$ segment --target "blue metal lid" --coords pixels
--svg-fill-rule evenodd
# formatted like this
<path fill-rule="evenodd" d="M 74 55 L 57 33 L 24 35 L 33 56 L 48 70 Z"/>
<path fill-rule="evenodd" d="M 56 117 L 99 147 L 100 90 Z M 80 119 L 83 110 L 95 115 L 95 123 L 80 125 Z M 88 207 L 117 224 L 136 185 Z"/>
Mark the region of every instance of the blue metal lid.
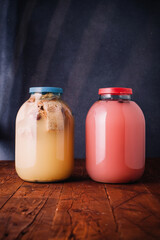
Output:
<path fill-rule="evenodd" d="M 33 87 L 29 88 L 29 93 L 56 93 L 54 94 L 58 93 L 62 94 L 63 93 L 63 89 L 58 87 Z"/>

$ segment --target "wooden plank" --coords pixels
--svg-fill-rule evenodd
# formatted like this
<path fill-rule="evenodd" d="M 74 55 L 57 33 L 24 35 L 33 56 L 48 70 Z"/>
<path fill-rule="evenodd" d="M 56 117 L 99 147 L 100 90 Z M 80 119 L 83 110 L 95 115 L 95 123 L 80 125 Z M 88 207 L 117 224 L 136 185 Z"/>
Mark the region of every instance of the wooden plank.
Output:
<path fill-rule="evenodd" d="M 53 216 L 55 212 L 56 206 L 62 186 L 57 184 L 42 184 L 24 183 L 23 185 L 1 210 L 0 213 L 0 239 L 21 239 L 25 234 L 28 236 L 32 235 L 31 229 L 38 216 L 39 220 L 39 227 L 43 229 L 44 234 L 47 236 L 48 229 L 51 224 Z M 48 208 L 44 207 L 47 203 Z"/>
<path fill-rule="evenodd" d="M 118 231 L 122 239 L 156 239 L 160 239 L 160 219 L 159 214 L 160 208 L 160 204 L 145 188 L 143 184 L 139 184 L 135 185 L 106 185 L 107 190 L 110 201 L 113 211 L 118 227 Z"/>
<path fill-rule="evenodd" d="M 43 219 L 44 224 L 48 226 L 52 220 L 51 212 L 53 213 L 55 212 L 56 202 L 58 199 L 58 194 L 61 190 L 61 186 L 57 184 L 56 185 L 44 184 L 36 184 L 24 182 L 18 177 L 15 171 L 14 166 L 14 162 L 8 162 L 0 162 L 0 179 L 1 183 L 0 188 L 0 201 L 1 205 L 0 212 L 0 239 L 19 239 L 28 232 L 30 227 L 34 222 L 38 215 L 42 216 L 45 205 L 48 201 L 48 213 L 46 216 L 50 217 L 51 219 Z"/>
<path fill-rule="evenodd" d="M 144 178 L 139 182 L 133 184 L 115 185 L 110 184 L 106 184 L 106 189 L 110 202 L 118 227 L 118 231 L 122 239 L 160 239 L 160 202 L 158 197 L 160 192 L 160 188 L 157 189 L 156 186 L 152 188 L 153 184 L 153 180 L 160 178 L 156 174 L 159 172 L 152 171 L 147 169 Z"/>
<path fill-rule="evenodd" d="M 14 161 L 0 161 L 0 209 L 3 208 L 3 207 L 9 200 L 18 190 L 21 186 L 22 186 L 23 182 L 17 175 L 15 171 L 14 165 Z"/>
<path fill-rule="evenodd" d="M 16 162 L 12 161 L 4 161 L 0 160 L 0 178 L 2 174 L 7 174 L 8 176 L 8 171 L 13 171 L 14 167 L 14 163 Z"/>
<path fill-rule="evenodd" d="M 146 162 L 146 170 L 143 179 L 142 178 L 143 183 L 150 193 L 156 198 L 160 201 L 160 159 L 147 159 Z"/>
<path fill-rule="evenodd" d="M 80 182 L 73 183 L 75 182 L 65 184 L 58 204 L 57 209 L 52 225 L 52 238 L 59 239 L 67 239 L 110 239 L 109 236 L 113 239 L 117 239 L 116 226 L 109 203 L 106 197 L 104 185 L 93 182 L 89 180 L 84 181 Z"/>

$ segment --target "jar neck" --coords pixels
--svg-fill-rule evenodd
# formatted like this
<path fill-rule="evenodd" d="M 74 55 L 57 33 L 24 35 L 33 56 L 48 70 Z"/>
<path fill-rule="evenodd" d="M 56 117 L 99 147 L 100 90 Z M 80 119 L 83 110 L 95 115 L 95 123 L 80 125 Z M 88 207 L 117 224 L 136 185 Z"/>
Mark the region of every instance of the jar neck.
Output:
<path fill-rule="evenodd" d="M 119 95 L 105 94 L 101 94 L 103 95 L 99 95 L 99 100 L 123 100 L 126 101 L 124 100 L 128 101 L 131 100 L 131 95 Z"/>
<path fill-rule="evenodd" d="M 45 100 L 60 99 L 61 98 L 61 94 L 59 93 L 51 93 L 53 92 L 42 93 L 34 92 L 36 93 L 32 93 L 31 96 L 32 97 L 33 97 L 38 100 L 44 100 L 47 99 Z"/>

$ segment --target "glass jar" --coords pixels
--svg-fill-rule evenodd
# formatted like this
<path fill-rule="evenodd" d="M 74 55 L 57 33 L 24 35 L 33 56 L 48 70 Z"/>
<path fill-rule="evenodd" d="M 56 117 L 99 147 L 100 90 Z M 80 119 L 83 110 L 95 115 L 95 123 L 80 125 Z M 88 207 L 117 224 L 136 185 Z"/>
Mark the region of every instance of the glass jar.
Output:
<path fill-rule="evenodd" d="M 126 88 L 103 88 L 99 90 L 99 99 L 90 109 L 87 115 L 86 122 L 86 168 L 89 175 L 92 179 L 99 182 L 114 183 L 124 183 L 136 181 L 143 175 L 145 164 L 145 121 L 143 113 L 139 106 L 135 102 L 131 100 L 132 89 Z"/>
<path fill-rule="evenodd" d="M 61 88 L 47 87 L 34 87 L 30 89 L 31 96 L 21 107 L 18 112 L 16 120 L 16 141 L 15 162 L 17 174 L 24 180 L 34 182 L 42 182 L 59 181 L 68 178 L 71 174 L 73 169 L 74 159 L 74 120 L 70 109 L 61 98 L 61 95 L 63 91 Z"/>

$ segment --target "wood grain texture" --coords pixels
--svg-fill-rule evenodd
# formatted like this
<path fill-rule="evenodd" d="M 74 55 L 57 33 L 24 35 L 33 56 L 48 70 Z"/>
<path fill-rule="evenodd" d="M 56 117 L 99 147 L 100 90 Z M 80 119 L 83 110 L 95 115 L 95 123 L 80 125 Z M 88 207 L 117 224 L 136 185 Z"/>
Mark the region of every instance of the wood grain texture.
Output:
<path fill-rule="evenodd" d="M 23 182 L 17 175 L 15 172 L 14 165 L 14 163 L 9 161 L 0 161 L 0 211 L 8 201 L 16 192 L 22 186 Z"/>
<path fill-rule="evenodd" d="M 15 172 L 14 166 L 14 162 L 0 162 L 0 239 L 39 239 L 37 240 L 46 239 L 103 239 L 120 239 L 124 240 L 145 239 L 160 239 L 160 167 L 158 159 L 151 159 L 147 161 L 147 168 L 144 176 L 141 181 L 133 184 L 105 184 L 94 182 L 90 180 L 85 170 L 85 165 L 84 160 L 77 160 L 74 173 L 68 181 L 59 183 L 27 183 L 18 178 Z"/>

